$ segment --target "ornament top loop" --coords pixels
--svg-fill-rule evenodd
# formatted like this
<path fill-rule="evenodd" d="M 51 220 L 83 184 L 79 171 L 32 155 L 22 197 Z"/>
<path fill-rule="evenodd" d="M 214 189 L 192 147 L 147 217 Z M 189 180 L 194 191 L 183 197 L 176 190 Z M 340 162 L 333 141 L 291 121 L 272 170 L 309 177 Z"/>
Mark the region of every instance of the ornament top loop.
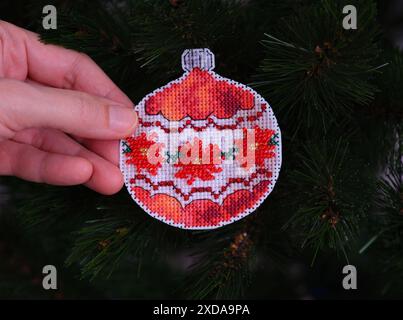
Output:
<path fill-rule="evenodd" d="M 202 70 L 209 71 L 215 69 L 215 58 L 213 53 L 209 49 L 205 48 L 199 49 L 188 49 L 183 52 L 182 57 L 182 67 L 184 71 L 190 71 L 195 68 L 198 68 Z"/>

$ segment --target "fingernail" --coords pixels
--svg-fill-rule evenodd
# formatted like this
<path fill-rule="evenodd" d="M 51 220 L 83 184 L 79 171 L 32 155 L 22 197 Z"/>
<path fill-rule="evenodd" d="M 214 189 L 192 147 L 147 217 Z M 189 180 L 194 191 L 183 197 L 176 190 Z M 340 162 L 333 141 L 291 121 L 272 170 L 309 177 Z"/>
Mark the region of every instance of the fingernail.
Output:
<path fill-rule="evenodd" d="M 116 106 L 110 106 L 109 111 L 109 125 L 111 129 L 115 131 L 129 134 L 133 131 L 137 124 L 137 115 L 133 109 L 124 107 Z"/>

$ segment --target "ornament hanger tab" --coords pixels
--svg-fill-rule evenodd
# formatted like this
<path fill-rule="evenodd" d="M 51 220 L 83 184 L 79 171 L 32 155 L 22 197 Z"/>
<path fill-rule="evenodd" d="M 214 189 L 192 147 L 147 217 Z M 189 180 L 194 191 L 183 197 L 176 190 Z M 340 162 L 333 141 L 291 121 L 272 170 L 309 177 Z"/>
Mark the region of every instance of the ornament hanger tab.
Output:
<path fill-rule="evenodd" d="M 200 68 L 198 69 L 209 71 L 215 69 L 215 58 L 213 53 L 209 49 L 205 48 L 199 49 L 188 49 L 183 52 L 182 57 L 182 67 L 184 71 L 190 71 L 195 68 Z"/>

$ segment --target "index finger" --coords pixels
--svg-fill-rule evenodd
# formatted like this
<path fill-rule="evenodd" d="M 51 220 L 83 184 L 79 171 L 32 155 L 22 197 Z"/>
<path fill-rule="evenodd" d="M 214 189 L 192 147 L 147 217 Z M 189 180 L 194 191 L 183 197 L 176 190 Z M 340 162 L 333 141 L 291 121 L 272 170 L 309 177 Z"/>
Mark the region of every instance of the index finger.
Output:
<path fill-rule="evenodd" d="M 131 101 L 95 63 L 87 56 L 81 53 L 54 45 L 41 43 L 37 34 L 13 25 L 4 21 L 0 21 L 0 36 L 3 43 L 3 58 L 6 64 L 13 64 L 13 57 L 25 55 L 27 72 L 27 77 L 37 82 L 59 88 L 76 90 L 103 97 L 119 102 L 128 106 L 133 106 Z M 23 63 L 17 63 L 19 68 Z M 7 57 L 10 57 L 10 61 L 7 61 Z"/>

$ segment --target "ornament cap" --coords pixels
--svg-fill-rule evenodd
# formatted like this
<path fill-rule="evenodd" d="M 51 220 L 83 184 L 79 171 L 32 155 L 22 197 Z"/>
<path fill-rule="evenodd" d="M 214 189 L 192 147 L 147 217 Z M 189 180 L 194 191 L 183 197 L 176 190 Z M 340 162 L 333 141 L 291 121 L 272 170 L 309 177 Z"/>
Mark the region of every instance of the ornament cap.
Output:
<path fill-rule="evenodd" d="M 215 69 L 215 58 L 213 53 L 209 49 L 205 48 L 198 49 L 188 49 L 183 52 L 182 57 L 182 67 L 184 71 L 190 71 L 195 68 L 198 68 L 202 70 L 209 71 Z"/>

